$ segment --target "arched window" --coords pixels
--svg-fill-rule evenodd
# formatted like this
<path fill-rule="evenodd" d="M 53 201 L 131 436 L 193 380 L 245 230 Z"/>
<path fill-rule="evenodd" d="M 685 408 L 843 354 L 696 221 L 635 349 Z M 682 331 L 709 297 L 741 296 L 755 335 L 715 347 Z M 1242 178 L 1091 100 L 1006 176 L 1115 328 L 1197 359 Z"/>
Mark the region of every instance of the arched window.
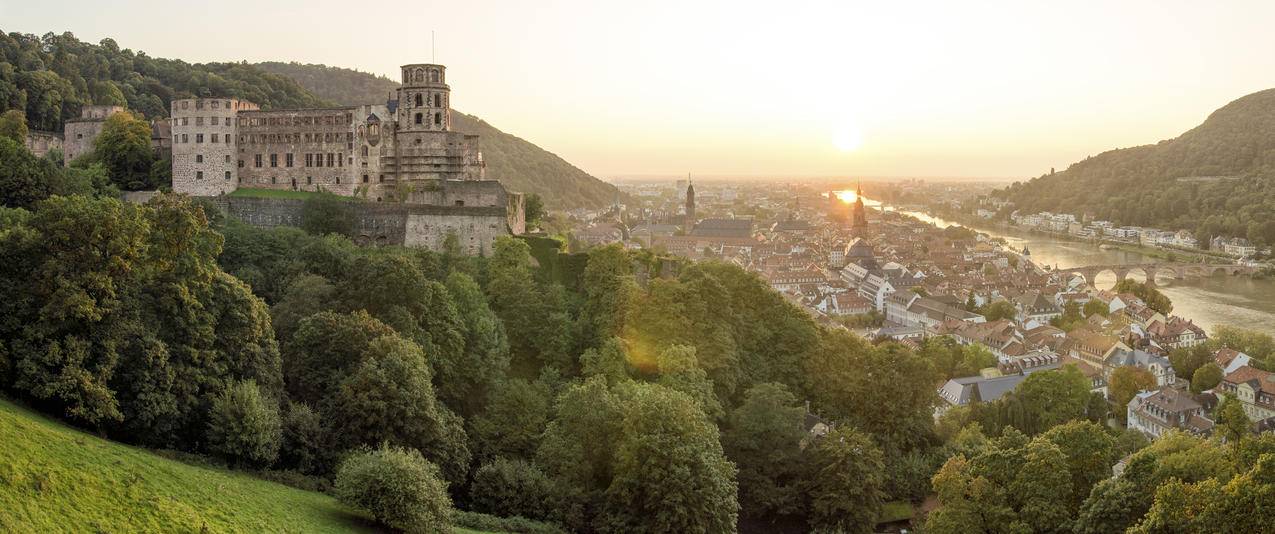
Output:
<path fill-rule="evenodd" d="M 436 112 L 434 115 L 434 124 L 436 125 L 440 125 L 442 124 L 441 119 L 441 113 Z"/>
<path fill-rule="evenodd" d="M 369 155 L 369 147 L 365 145 L 365 146 L 362 147 L 362 156 L 364 157 L 368 157 Z"/>
<path fill-rule="evenodd" d="M 425 78 L 424 75 L 424 71 L 421 69 L 416 69 L 414 73 L 414 77 L 413 81 L 418 82 L 424 82 Z"/>
<path fill-rule="evenodd" d="M 442 106 L 441 101 L 441 95 L 439 94 L 435 94 L 434 97 L 434 107 L 440 107 Z"/>
<path fill-rule="evenodd" d="M 414 102 L 415 100 L 415 106 L 419 107 L 423 105 L 422 99 L 422 95 L 420 94 L 416 94 L 415 97 Z"/>
<path fill-rule="evenodd" d="M 414 119 L 415 124 L 422 124 L 423 117 L 421 113 L 416 113 Z"/>

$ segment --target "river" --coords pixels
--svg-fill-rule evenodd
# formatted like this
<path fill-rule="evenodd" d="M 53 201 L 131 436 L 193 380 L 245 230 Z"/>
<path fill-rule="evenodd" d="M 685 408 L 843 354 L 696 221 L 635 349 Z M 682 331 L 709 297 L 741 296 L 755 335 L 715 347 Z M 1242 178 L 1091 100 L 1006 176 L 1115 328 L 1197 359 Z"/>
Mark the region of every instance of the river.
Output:
<path fill-rule="evenodd" d="M 1228 325 L 1275 333 L 1275 280 L 1218 274 L 1212 277 L 1189 277 L 1185 280 L 1173 280 L 1161 275 L 1156 281 L 1158 289 L 1173 302 L 1173 314 L 1189 319 L 1211 332 L 1215 325 Z M 1101 264 L 1137 264 L 1163 260 L 1124 250 L 1104 250 L 1093 244 L 1059 239 L 1040 234 L 992 225 L 965 225 L 994 237 L 1004 238 L 1013 248 L 1020 250 L 1025 246 L 1029 248 L 1032 260 L 1038 265 L 1056 266 L 1060 268 Z M 940 228 L 958 224 L 925 213 L 900 210 L 900 212 L 934 224 Z M 1110 288 L 1115 282 L 1115 274 L 1108 272 L 1098 276 L 1096 282 L 1099 287 Z M 1142 272 L 1130 273 L 1131 278 L 1143 280 Z M 865 204 L 879 207 L 880 203 L 865 198 Z"/>

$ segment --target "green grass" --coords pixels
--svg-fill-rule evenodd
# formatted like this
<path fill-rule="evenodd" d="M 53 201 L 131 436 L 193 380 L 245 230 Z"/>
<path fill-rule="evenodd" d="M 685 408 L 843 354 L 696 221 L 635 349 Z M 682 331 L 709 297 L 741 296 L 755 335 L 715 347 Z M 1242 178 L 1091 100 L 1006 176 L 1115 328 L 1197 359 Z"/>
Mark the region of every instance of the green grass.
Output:
<path fill-rule="evenodd" d="M 0 532 L 200 532 L 205 525 L 209 532 L 376 532 L 370 521 L 324 494 L 299 490 L 232 471 L 196 466 L 164 458 L 142 449 L 111 442 L 71 428 L 0 399 Z"/>
<path fill-rule="evenodd" d="M 317 193 L 308 191 L 302 191 L 270 189 L 246 188 L 239 188 L 228 194 L 232 197 L 248 197 L 278 199 L 307 199 L 317 195 Z"/>
<path fill-rule="evenodd" d="M 916 515 L 912 504 L 906 501 L 891 501 L 883 504 L 880 517 L 877 523 L 887 523 L 911 519 Z"/>

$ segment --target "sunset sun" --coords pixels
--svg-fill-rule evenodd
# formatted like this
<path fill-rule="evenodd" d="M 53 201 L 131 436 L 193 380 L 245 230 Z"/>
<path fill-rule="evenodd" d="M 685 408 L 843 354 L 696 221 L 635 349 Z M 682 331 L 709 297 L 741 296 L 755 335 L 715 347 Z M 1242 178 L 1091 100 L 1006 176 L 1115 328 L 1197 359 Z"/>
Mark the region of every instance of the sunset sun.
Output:
<path fill-rule="evenodd" d="M 833 144 L 840 152 L 852 152 L 858 149 L 861 145 L 863 140 L 861 131 L 853 127 L 847 127 L 838 131 L 833 138 Z"/>

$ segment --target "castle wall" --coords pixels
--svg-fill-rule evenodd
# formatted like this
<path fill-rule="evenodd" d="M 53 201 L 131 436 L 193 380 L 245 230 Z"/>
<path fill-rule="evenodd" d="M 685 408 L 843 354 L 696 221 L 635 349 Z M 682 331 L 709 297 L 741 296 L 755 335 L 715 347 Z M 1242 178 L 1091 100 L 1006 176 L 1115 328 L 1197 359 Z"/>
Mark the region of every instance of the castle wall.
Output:
<path fill-rule="evenodd" d="M 471 255 L 489 254 L 497 237 L 510 234 L 505 209 L 501 207 L 430 206 L 396 203 L 357 202 L 350 204 L 356 215 L 355 242 L 365 245 L 402 245 L 441 250 L 447 235 L 453 232 L 459 239 L 462 250 Z M 304 201 L 295 199 L 274 199 L 247 197 L 220 196 L 210 199 L 216 206 L 230 216 L 258 227 L 301 226 Z"/>
<path fill-rule="evenodd" d="M 101 132 L 104 126 L 104 119 L 73 119 L 65 122 L 64 127 L 64 139 L 63 143 L 64 161 L 68 163 L 80 156 L 92 152 L 95 139 Z"/>
<path fill-rule="evenodd" d="M 63 150 L 63 139 L 61 135 L 51 132 L 31 130 L 25 140 L 26 147 L 37 157 L 42 157 L 50 151 L 55 149 L 59 150 Z"/>

